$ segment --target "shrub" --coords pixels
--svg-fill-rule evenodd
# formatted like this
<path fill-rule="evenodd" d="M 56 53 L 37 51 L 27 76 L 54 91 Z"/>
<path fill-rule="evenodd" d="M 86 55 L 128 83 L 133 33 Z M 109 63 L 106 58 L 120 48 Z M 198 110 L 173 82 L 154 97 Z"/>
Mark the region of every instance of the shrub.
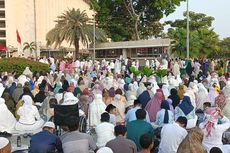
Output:
<path fill-rule="evenodd" d="M 49 71 L 49 65 L 34 61 L 23 58 L 3 58 L 1 59 L 0 60 L 0 72 L 11 72 L 15 71 L 18 75 L 22 74 L 26 67 L 29 67 L 32 72 L 38 72 L 42 71 L 47 72 Z"/>

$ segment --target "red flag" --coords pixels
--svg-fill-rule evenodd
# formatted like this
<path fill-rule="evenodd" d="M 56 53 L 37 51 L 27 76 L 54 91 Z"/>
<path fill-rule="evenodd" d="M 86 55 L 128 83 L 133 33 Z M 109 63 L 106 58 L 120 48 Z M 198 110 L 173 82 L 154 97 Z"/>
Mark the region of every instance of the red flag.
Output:
<path fill-rule="evenodd" d="M 0 45 L 0 51 L 6 51 L 7 49 L 5 45 L 1 44 Z"/>
<path fill-rule="evenodd" d="M 17 42 L 21 44 L 21 40 L 18 30 L 16 30 L 17 40 Z"/>

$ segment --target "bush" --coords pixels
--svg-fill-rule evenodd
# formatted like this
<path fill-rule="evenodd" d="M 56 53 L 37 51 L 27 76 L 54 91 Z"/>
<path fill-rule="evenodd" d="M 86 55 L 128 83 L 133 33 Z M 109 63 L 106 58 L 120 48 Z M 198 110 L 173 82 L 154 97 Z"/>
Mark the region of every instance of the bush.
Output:
<path fill-rule="evenodd" d="M 41 72 L 39 71 L 48 72 L 49 70 L 49 65 L 34 61 L 23 58 L 3 58 L 1 59 L 0 60 L 0 72 L 11 72 L 15 71 L 18 75 L 22 74 L 26 67 L 29 67 L 32 72 Z"/>

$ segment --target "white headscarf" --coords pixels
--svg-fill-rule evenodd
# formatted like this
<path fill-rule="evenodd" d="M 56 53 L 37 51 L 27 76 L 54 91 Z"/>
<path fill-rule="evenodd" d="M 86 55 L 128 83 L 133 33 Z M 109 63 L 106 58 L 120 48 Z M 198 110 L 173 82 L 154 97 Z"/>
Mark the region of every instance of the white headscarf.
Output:
<path fill-rule="evenodd" d="M 4 137 L 0 137 L 0 149 L 2 149 L 8 145 L 9 144 L 9 140 L 8 139 Z"/>
<path fill-rule="evenodd" d="M 5 88 L 1 82 L 0 84 L 0 97 L 1 97 L 5 89 Z"/>
<path fill-rule="evenodd" d="M 146 90 L 146 88 L 144 84 L 145 83 L 140 82 L 139 87 L 137 90 L 137 97 L 141 94 Z"/>
<path fill-rule="evenodd" d="M 31 96 L 27 95 L 25 95 L 22 97 L 23 105 L 21 106 L 21 110 L 20 108 L 19 111 L 20 113 L 25 115 L 29 113 L 30 112 L 31 112 L 33 104 L 33 100 L 32 100 Z"/>
<path fill-rule="evenodd" d="M 72 105 L 77 104 L 79 100 L 78 99 L 78 98 L 74 96 L 72 92 L 66 92 L 64 96 L 64 100 L 62 104 L 63 105 Z"/>
<path fill-rule="evenodd" d="M 165 84 L 162 86 L 162 90 L 165 97 L 166 98 L 170 95 L 169 88 L 169 86 Z"/>
<path fill-rule="evenodd" d="M 113 153 L 113 152 L 110 148 L 106 147 L 103 147 L 99 149 L 96 153 Z"/>

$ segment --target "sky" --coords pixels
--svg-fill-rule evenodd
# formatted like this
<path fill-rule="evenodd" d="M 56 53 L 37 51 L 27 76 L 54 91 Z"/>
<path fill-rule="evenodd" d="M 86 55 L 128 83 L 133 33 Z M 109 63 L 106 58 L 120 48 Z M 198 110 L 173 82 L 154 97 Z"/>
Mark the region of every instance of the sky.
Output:
<path fill-rule="evenodd" d="M 213 16 L 215 19 L 214 23 L 213 21 L 213 26 L 214 30 L 219 36 L 220 39 L 222 39 L 226 37 L 230 37 L 230 0 L 189 0 L 189 10 L 198 13 L 203 13 L 209 16 Z M 186 2 L 183 2 L 176 10 L 174 13 L 163 19 L 161 20 L 163 21 L 179 19 L 183 18 L 183 12 L 186 11 Z M 165 29 L 166 31 L 168 27 L 165 27 Z"/>

